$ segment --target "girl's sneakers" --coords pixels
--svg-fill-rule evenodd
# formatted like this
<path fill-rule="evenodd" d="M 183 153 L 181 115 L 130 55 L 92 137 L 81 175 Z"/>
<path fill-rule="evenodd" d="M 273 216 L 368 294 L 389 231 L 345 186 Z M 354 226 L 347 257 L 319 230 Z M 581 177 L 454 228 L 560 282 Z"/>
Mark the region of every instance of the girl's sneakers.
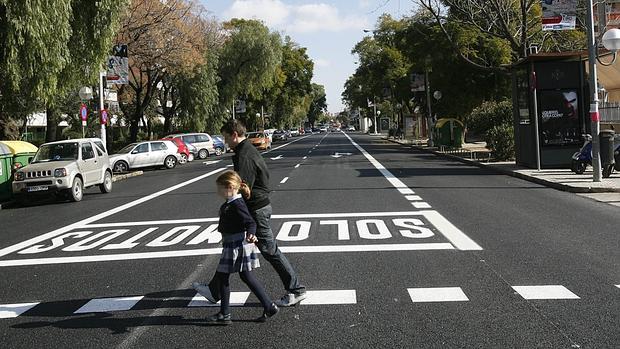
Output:
<path fill-rule="evenodd" d="M 232 314 L 226 314 L 218 313 L 206 319 L 206 324 L 209 325 L 223 326 L 230 325 L 232 324 L 231 315 Z"/>
<path fill-rule="evenodd" d="M 266 322 L 268 318 L 269 318 L 275 315 L 279 312 L 279 308 L 278 307 L 275 303 L 271 303 L 271 305 L 269 309 L 264 311 L 262 315 L 254 321 L 259 322 Z"/>

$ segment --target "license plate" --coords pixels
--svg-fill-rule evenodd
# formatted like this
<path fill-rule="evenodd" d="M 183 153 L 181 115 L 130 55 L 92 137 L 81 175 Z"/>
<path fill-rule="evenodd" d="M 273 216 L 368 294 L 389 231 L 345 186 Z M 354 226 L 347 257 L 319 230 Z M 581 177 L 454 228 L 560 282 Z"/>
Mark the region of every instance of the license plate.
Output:
<path fill-rule="evenodd" d="M 27 190 L 29 192 L 46 191 L 48 190 L 48 187 L 46 186 L 31 186 L 33 187 L 28 187 Z"/>

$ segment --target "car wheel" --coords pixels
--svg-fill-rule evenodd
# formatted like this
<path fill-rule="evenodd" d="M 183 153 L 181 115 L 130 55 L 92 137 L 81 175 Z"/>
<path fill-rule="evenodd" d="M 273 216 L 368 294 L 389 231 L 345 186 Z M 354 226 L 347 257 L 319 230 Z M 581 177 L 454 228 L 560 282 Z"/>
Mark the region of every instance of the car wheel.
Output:
<path fill-rule="evenodd" d="M 124 161 L 119 161 L 115 163 L 113 169 L 114 172 L 119 173 L 127 172 L 129 168 L 127 163 Z"/>
<path fill-rule="evenodd" d="M 188 159 L 188 157 L 185 153 L 181 153 L 180 155 L 181 159 L 180 158 L 179 163 L 183 164 L 187 163 Z"/>
<path fill-rule="evenodd" d="M 74 202 L 78 202 L 82 200 L 83 196 L 83 183 L 80 177 L 75 177 L 73 183 L 72 187 L 68 190 L 70 190 L 70 200 Z"/>
<path fill-rule="evenodd" d="M 177 162 L 176 158 L 173 156 L 167 156 L 164 162 L 164 166 L 168 169 L 172 169 L 176 166 Z"/>
<path fill-rule="evenodd" d="M 215 150 L 215 155 L 217 156 L 221 156 L 223 153 L 223 149 L 219 147 L 216 147 Z"/>
<path fill-rule="evenodd" d="M 106 193 L 110 193 L 112 190 L 112 182 L 113 184 L 112 176 L 111 172 L 107 171 L 106 171 L 104 176 L 104 180 L 102 184 L 99 185 L 100 191 L 105 194 Z"/>
<path fill-rule="evenodd" d="M 201 149 L 198 153 L 198 158 L 201 159 L 205 159 L 207 158 L 209 154 L 207 150 L 205 149 Z"/>

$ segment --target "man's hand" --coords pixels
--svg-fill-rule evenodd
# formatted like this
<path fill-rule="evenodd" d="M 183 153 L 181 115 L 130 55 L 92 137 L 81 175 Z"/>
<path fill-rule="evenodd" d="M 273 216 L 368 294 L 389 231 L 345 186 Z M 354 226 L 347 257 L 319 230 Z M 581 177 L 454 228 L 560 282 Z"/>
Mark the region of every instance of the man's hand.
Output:
<path fill-rule="evenodd" d="M 258 240 L 256 236 L 252 234 L 247 234 L 246 239 L 247 242 L 254 243 L 258 242 Z"/>

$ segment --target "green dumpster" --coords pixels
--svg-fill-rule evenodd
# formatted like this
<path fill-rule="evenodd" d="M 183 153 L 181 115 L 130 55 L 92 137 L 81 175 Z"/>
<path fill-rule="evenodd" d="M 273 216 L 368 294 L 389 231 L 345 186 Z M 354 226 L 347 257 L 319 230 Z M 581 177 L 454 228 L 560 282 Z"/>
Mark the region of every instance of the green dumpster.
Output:
<path fill-rule="evenodd" d="M 464 133 L 464 124 L 460 120 L 452 118 L 442 118 L 436 121 L 434 132 L 435 136 L 435 144 L 439 146 L 461 147 L 463 143 Z"/>
<path fill-rule="evenodd" d="M 0 143 L 0 202 L 8 201 L 12 194 L 12 190 L 11 186 L 12 180 L 12 168 L 13 154 L 11 150 L 5 145 Z"/>
<path fill-rule="evenodd" d="M 13 160 L 12 158 L 13 165 L 13 169 L 21 168 L 29 164 L 30 160 L 36 153 L 38 149 L 36 146 L 28 142 L 22 141 L 0 141 L 0 143 L 8 147 L 11 151 L 13 155 Z"/>

